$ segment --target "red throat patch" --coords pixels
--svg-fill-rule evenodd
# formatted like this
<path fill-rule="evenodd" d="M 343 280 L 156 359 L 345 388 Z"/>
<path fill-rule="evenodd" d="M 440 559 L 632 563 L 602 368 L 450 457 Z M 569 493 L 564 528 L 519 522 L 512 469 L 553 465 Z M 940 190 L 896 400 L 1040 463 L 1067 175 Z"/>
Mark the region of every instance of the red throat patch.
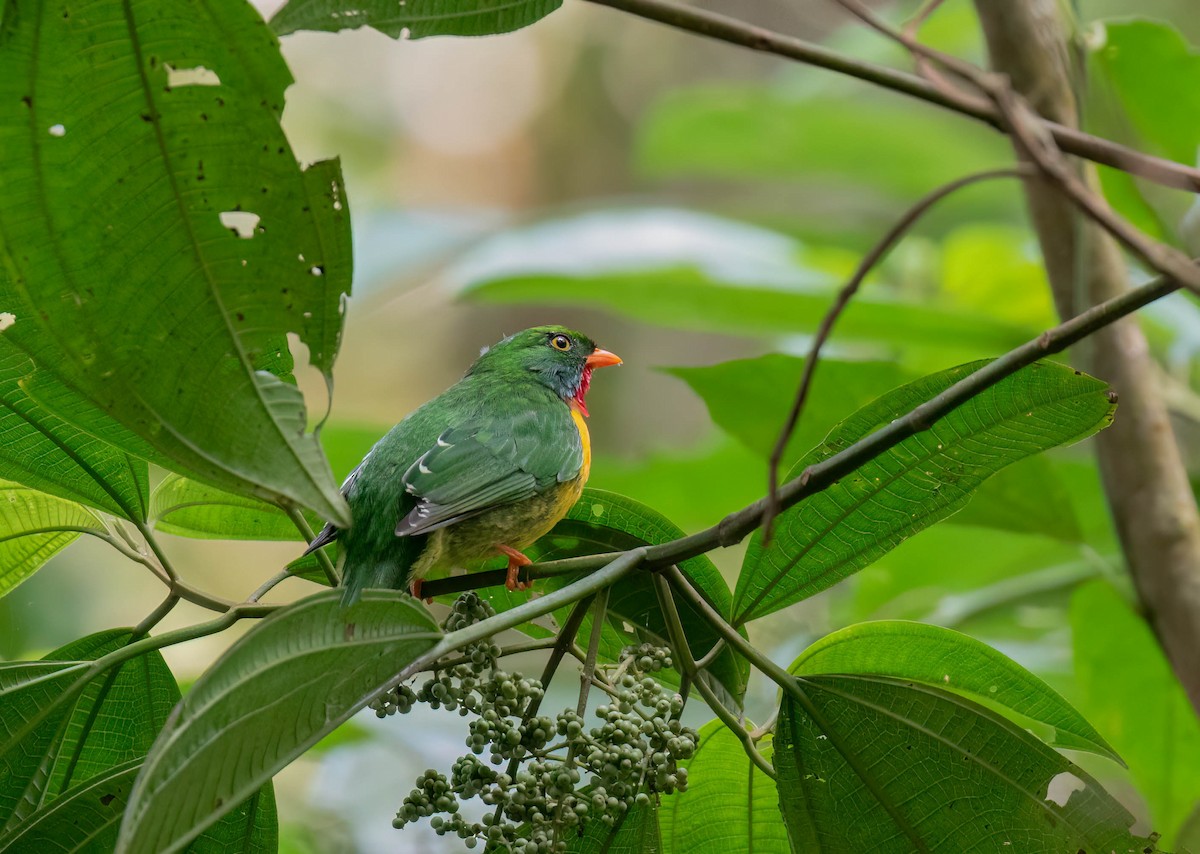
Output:
<path fill-rule="evenodd" d="M 576 392 L 570 401 L 574 408 L 578 409 L 583 416 L 590 417 L 585 402 L 585 396 L 590 386 L 593 368 L 589 367 L 585 367 L 583 371 L 580 384 Z"/>

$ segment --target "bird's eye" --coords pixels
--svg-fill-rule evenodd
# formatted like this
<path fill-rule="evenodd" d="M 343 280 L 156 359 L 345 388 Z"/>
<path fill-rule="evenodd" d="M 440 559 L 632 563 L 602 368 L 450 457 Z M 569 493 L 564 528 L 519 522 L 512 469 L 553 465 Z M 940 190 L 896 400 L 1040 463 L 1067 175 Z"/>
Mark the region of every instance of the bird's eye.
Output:
<path fill-rule="evenodd" d="M 565 335 L 559 334 L 553 336 L 550 340 L 551 346 L 560 351 L 566 352 L 570 350 L 572 345 L 571 339 Z"/>

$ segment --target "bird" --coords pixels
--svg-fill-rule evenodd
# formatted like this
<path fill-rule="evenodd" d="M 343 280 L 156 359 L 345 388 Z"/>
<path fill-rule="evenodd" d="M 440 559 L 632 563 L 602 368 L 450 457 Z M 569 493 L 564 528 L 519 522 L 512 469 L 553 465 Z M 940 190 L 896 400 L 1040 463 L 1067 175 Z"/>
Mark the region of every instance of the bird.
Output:
<path fill-rule="evenodd" d="M 341 549 L 343 604 L 352 605 L 367 588 L 407 589 L 420 600 L 423 581 L 503 554 L 507 559 L 506 587 L 511 591 L 527 589 L 519 580 L 520 569 L 532 562 L 522 551 L 551 530 L 579 498 L 592 466 L 586 397 L 594 369 L 622 364 L 622 360 L 579 331 L 548 324 L 515 333 L 484 349 L 460 381 L 401 420 L 372 448 L 341 486 L 353 518 L 349 529 L 326 524 L 306 549 L 306 556 L 338 539 Z"/>

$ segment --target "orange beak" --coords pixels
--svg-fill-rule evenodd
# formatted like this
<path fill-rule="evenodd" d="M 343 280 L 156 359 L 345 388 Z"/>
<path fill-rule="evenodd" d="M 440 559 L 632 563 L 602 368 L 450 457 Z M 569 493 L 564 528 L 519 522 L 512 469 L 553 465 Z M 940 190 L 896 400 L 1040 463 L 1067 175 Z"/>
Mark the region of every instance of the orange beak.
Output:
<path fill-rule="evenodd" d="M 612 352 L 598 348 L 586 358 L 585 363 L 586 367 L 591 368 L 597 368 L 621 365 L 623 360 Z"/>

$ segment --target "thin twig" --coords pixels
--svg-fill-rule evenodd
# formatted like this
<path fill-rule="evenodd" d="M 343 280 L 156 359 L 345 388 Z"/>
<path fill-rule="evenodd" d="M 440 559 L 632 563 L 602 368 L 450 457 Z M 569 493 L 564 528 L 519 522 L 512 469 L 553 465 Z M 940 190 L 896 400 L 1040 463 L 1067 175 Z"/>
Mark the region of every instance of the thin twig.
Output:
<path fill-rule="evenodd" d="M 572 646 L 590 604 L 598 594 L 590 594 L 579 599 L 574 605 L 563 627 L 555 639 L 554 646 L 543 670 L 541 680 L 543 695 L 530 701 L 522 713 L 522 725 L 526 725 L 537 713 L 551 681 L 563 657 Z M 510 758 L 505 772 L 510 779 L 514 778 L 522 760 L 515 755 Z M 503 803 L 497 805 L 492 822 L 497 823 L 503 814 Z"/>
<path fill-rule="evenodd" d="M 954 111 L 983 122 L 997 130 L 1004 130 L 1001 116 L 994 105 L 956 91 L 948 92 L 915 75 L 844 55 L 828 48 L 778 33 L 723 15 L 663 0 L 585 0 L 696 34 L 841 73 Z M 1042 121 L 1062 150 L 1166 186 L 1193 192 L 1200 191 L 1200 169 L 1142 153 L 1109 140 L 1052 122 Z"/>
<path fill-rule="evenodd" d="M 209 594 L 183 582 L 169 565 L 161 565 L 161 561 L 165 558 L 158 549 L 158 543 L 153 543 L 154 553 L 142 552 L 117 521 L 111 529 L 118 532 L 124 544 L 107 531 L 101 532 L 91 529 L 78 529 L 82 533 L 89 534 L 107 543 L 124 556 L 148 568 L 157 579 L 167 586 L 170 594 L 196 605 L 218 613 L 223 613 L 236 604 L 232 601 Z M 151 542 L 151 537 L 147 537 L 147 542 Z"/>
<path fill-rule="evenodd" d="M 609 589 L 606 588 L 595 597 L 592 618 L 592 624 L 586 656 L 580 675 L 580 687 L 577 705 L 577 714 L 581 719 L 586 713 L 588 696 L 590 685 L 595 673 L 599 646 L 607 611 Z"/>
<path fill-rule="evenodd" d="M 658 601 L 666 623 L 670 642 L 682 673 L 689 677 L 708 705 L 723 723 L 737 736 L 750 760 L 773 780 L 777 778 L 776 771 L 757 749 L 741 720 L 721 702 L 701 675 L 687 641 L 669 583 L 661 574 L 655 573 L 653 579 Z"/>
<path fill-rule="evenodd" d="M 873 28 L 904 46 L 913 54 L 937 62 L 971 83 L 992 100 L 1001 122 L 1001 128 L 1010 134 L 1018 148 L 1084 213 L 1159 272 L 1173 277 L 1188 289 L 1200 295 L 1200 272 L 1183 253 L 1144 234 L 1131 224 L 1113 212 L 1104 199 L 1084 185 L 1068 166 L 1063 157 L 1061 144 L 1056 140 L 1048 124 L 1013 87 L 1006 76 L 989 73 L 961 59 L 924 45 L 909 34 L 892 28 L 858 0 L 835 0 Z"/>
<path fill-rule="evenodd" d="M 292 521 L 307 543 L 311 543 L 316 536 L 300 510 L 293 505 L 281 505 L 280 506 Z M 337 571 L 324 549 L 318 549 L 314 553 L 318 562 L 322 569 L 331 587 L 338 587 L 340 580 Z"/>
<path fill-rule="evenodd" d="M 778 705 L 773 708 L 771 713 L 767 719 L 761 724 L 756 727 L 749 733 L 751 740 L 757 743 L 768 734 L 773 733 L 777 722 L 779 711 Z"/>
<path fill-rule="evenodd" d="M 1200 294 L 1200 270 L 1181 251 L 1148 237 L 1127 221 L 1112 211 L 1105 200 L 1085 186 L 1067 165 L 1052 138 L 1039 132 L 1037 114 L 1003 79 L 997 79 L 993 92 L 998 105 L 1007 118 L 1014 140 L 1029 158 L 1081 211 L 1161 274 L 1170 276 L 1195 293 Z"/>
<path fill-rule="evenodd" d="M 792 406 L 776 441 L 769 459 L 767 503 L 762 522 L 765 543 L 770 541 L 773 521 L 778 512 L 778 471 L 785 451 L 798 423 L 809 393 L 821 351 L 828 339 L 837 320 L 856 294 L 865 278 L 927 211 L 938 202 L 958 190 L 976 183 L 999 178 L 1023 177 L 1029 174 L 1029 166 L 988 170 L 962 177 L 933 190 L 911 206 L 871 248 L 862 259 L 851 277 L 840 290 L 834 302 L 825 315 L 813 339 L 803 367 L 802 375 Z"/>

